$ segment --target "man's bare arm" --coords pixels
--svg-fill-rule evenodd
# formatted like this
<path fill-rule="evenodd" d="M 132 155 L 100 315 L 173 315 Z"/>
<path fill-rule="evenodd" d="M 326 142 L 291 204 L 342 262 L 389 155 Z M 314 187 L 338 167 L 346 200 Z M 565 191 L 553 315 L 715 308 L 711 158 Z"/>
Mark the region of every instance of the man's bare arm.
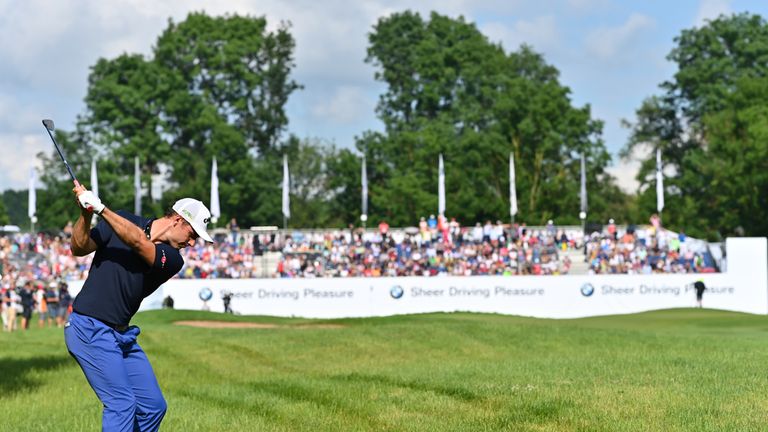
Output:
<path fill-rule="evenodd" d="M 144 261 L 151 266 L 154 264 L 155 256 L 155 244 L 148 240 L 141 229 L 131 222 L 110 210 L 91 192 L 86 190 L 83 186 L 78 184 L 73 190 L 82 209 L 88 208 L 90 210 L 82 210 L 78 224 L 82 223 L 85 224 L 91 213 L 91 210 L 98 212 L 105 222 L 109 224 L 115 233 L 126 245 L 139 254 Z M 80 226 L 80 235 L 89 230 Z M 78 247 L 84 246 L 82 243 L 78 243 Z M 87 250 L 87 247 L 83 247 L 82 250 Z M 74 228 L 77 232 L 78 225 Z M 79 237 L 78 241 L 84 240 Z"/>
<path fill-rule="evenodd" d="M 97 245 L 90 236 L 90 220 L 91 214 L 90 212 L 82 211 L 80 216 L 74 225 L 71 240 L 71 250 L 74 256 L 85 256 L 93 252 L 97 249 Z"/>
<path fill-rule="evenodd" d="M 142 229 L 116 213 L 105 207 L 100 216 L 111 226 L 115 234 L 128 246 L 139 254 L 145 262 L 151 266 L 154 264 L 156 253 L 155 244 L 148 239 Z"/>

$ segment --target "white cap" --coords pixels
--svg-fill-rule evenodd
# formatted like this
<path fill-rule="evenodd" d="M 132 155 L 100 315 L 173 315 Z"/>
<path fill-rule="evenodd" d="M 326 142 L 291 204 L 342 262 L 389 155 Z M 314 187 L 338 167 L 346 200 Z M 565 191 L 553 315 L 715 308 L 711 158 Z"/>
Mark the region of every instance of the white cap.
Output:
<path fill-rule="evenodd" d="M 188 222 L 192 227 L 199 237 L 208 242 L 213 242 L 213 240 L 207 232 L 207 225 L 211 217 L 211 213 L 202 202 L 191 198 L 184 198 L 179 200 L 173 205 L 172 209 Z"/>

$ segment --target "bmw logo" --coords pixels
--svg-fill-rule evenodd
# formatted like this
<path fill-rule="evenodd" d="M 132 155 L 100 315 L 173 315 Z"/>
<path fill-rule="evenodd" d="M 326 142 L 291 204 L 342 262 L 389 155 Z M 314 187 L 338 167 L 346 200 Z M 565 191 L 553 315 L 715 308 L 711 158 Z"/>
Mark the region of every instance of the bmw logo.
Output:
<path fill-rule="evenodd" d="M 210 288 L 206 287 L 205 287 L 200 290 L 198 295 L 199 295 L 200 300 L 205 301 L 207 301 L 211 299 L 213 295 L 213 293 Z"/>
<path fill-rule="evenodd" d="M 390 296 L 394 299 L 399 299 L 404 295 L 404 291 L 402 287 L 398 285 L 394 285 L 390 290 Z"/>
<path fill-rule="evenodd" d="M 592 296 L 593 295 L 595 290 L 592 284 L 588 283 L 585 283 L 581 288 L 580 290 L 582 295 L 586 297 Z"/>

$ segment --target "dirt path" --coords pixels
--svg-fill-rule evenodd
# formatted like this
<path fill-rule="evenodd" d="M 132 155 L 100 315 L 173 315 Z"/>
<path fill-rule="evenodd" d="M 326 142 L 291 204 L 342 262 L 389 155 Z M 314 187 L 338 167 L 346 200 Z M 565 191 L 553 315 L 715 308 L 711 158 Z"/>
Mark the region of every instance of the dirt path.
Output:
<path fill-rule="evenodd" d="M 173 324 L 178 325 L 202 328 L 238 328 L 261 329 L 275 329 L 279 328 L 292 329 L 336 329 L 345 328 L 346 326 L 339 324 L 311 324 L 289 325 L 282 325 L 266 323 L 244 322 L 212 321 L 199 321 L 190 320 L 186 321 L 177 321 Z"/>

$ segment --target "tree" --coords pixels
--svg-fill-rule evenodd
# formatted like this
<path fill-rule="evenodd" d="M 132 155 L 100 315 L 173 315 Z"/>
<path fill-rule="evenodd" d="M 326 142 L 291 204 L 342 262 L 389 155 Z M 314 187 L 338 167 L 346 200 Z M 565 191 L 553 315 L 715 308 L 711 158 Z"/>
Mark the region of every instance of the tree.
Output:
<path fill-rule="evenodd" d="M 263 185 L 272 181 L 272 169 L 267 160 L 278 151 L 287 122 L 284 106 L 290 94 L 301 87 L 289 78 L 293 63 L 294 42 L 285 24 L 270 32 L 265 18 L 233 16 L 210 17 L 202 13 L 191 13 L 182 23 L 170 22 L 158 40 L 150 57 L 127 53 L 113 59 L 100 59 L 93 67 L 89 77 L 85 111 L 67 142 L 68 159 L 74 159 L 78 172 L 86 173 L 92 158 L 99 157 L 100 192 L 106 203 L 115 208 L 133 208 L 133 158 L 139 156 L 142 168 L 142 184 L 151 191 L 153 177 L 168 167 L 167 191 L 158 202 L 145 198 L 143 203 L 148 212 L 157 213 L 181 196 L 193 196 L 208 202 L 211 159 L 217 156 L 223 221 L 235 215 L 243 225 L 273 223 L 281 220 L 278 213 L 253 204 L 271 202 L 270 188 Z M 41 216 L 41 226 L 58 226 L 72 205 L 69 196 L 62 202 L 61 191 L 70 189 L 51 158 L 45 158 L 46 172 L 43 181 L 51 192 L 51 211 Z"/>
<path fill-rule="evenodd" d="M 638 176 L 641 186 L 638 202 L 641 210 L 648 214 L 655 212 L 655 149 L 661 149 L 665 166 L 665 183 L 666 205 L 663 216 L 665 225 L 684 230 L 690 234 L 716 239 L 737 232 L 765 235 L 768 230 L 754 219 L 768 216 L 756 205 L 762 198 L 755 191 L 765 170 L 761 163 L 735 163 L 733 154 L 760 156 L 761 149 L 755 140 L 764 124 L 758 107 L 767 101 L 763 81 L 768 75 L 768 27 L 761 16 L 745 14 L 721 16 L 701 27 L 685 30 L 675 40 L 676 45 L 667 58 L 678 66 L 678 70 L 672 79 L 661 84 L 662 95 L 648 97 L 637 111 L 630 138 L 622 153 L 624 157 L 640 147 L 652 150 L 642 164 Z M 747 117 L 756 122 L 746 127 L 742 121 Z M 749 222 L 748 227 L 736 219 L 736 215 Z M 752 96 L 751 104 L 745 104 L 745 94 Z M 722 189 L 723 181 L 734 187 Z M 719 165 L 729 160 L 727 167 Z"/>
<path fill-rule="evenodd" d="M 377 112 L 385 127 L 385 134 L 366 133 L 357 141 L 357 150 L 368 155 L 371 198 L 371 216 L 385 218 L 396 225 L 413 224 L 419 216 L 437 213 L 437 163 L 440 152 L 444 155 L 449 216 L 454 215 L 466 223 L 487 219 L 506 219 L 509 213 L 507 165 L 510 152 L 515 152 L 520 219 L 537 224 L 556 217 L 561 224 L 578 222 L 579 161 L 581 153 L 586 153 L 589 167 L 589 186 L 592 191 L 608 190 L 621 194 L 604 170 L 610 158 L 600 138 L 602 123 L 591 118 L 589 107 L 576 108 L 571 105 L 568 88 L 558 83 L 558 71 L 526 45 L 508 55 L 500 46 L 491 43 L 470 23 L 432 13 L 426 22 L 418 13 L 402 12 L 379 20 L 369 37 L 368 61 L 378 68 L 375 77 L 387 84 L 387 91 L 380 97 Z M 595 199 L 590 214 L 598 218 L 607 218 L 607 203 Z"/>
<path fill-rule="evenodd" d="M 735 89 L 721 101 L 725 108 L 702 117 L 702 124 L 706 132 L 706 145 L 688 153 L 684 160 L 685 169 L 680 177 L 679 184 L 699 200 L 689 204 L 698 211 L 698 220 L 694 219 L 707 237 L 718 238 L 731 234 L 764 235 L 768 232 L 768 112 L 766 105 L 768 101 L 768 78 L 742 78 L 736 85 Z"/>
<path fill-rule="evenodd" d="M 11 223 L 11 220 L 5 204 L 4 200 L 0 200 L 0 225 L 7 225 Z"/>
<path fill-rule="evenodd" d="M 27 208 L 28 210 L 28 190 L 16 190 L 8 189 L 3 192 L 2 202 L 7 212 L 9 219 L 8 223 L 22 227 L 29 223 Z"/>
<path fill-rule="evenodd" d="M 239 216 L 241 223 L 282 224 L 279 208 L 273 209 L 265 205 L 274 201 L 272 157 L 279 151 L 280 138 L 288 122 L 284 109 L 288 96 L 301 86 L 288 79 L 293 62 L 294 41 L 283 24 L 274 32 L 268 32 L 265 18 L 237 17 L 209 17 L 203 14 L 190 14 L 186 21 L 178 25 L 171 23 L 159 39 L 155 53 L 157 62 L 166 71 L 172 94 L 166 105 L 167 127 L 165 131 L 169 136 L 174 158 L 171 178 L 177 184 L 176 195 L 204 195 L 208 189 L 206 181 L 198 181 L 209 174 L 210 161 L 214 155 L 218 155 L 222 211 Z"/>
<path fill-rule="evenodd" d="M 134 189 L 134 157 L 139 157 L 141 170 L 142 184 L 147 184 L 147 190 L 152 191 L 152 176 L 159 173 L 160 164 L 167 163 L 171 158 L 171 147 L 162 134 L 164 106 L 168 93 L 163 74 L 155 62 L 145 60 L 140 54 L 124 54 L 112 60 L 99 59 L 89 75 L 89 86 L 85 100 L 88 108 L 87 117 L 80 122 L 86 125 L 102 154 L 109 156 L 99 159 L 101 190 L 110 192 L 109 203 L 117 208 L 133 209 Z M 161 209 L 159 204 L 151 201 L 147 193 L 142 199 L 142 208 L 148 212 L 158 213 Z"/>

